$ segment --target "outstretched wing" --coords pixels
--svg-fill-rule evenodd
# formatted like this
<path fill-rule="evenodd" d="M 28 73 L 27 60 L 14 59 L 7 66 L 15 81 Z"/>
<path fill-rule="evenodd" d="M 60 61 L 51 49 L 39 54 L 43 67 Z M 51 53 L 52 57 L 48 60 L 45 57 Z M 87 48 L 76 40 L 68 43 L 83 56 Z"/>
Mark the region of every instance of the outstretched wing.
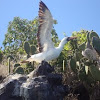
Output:
<path fill-rule="evenodd" d="M 41 1 L 39 7 L 39 24 L 37 36 L 38 44 L 40 53 L 41 52 L 42 52 L 54 47 L 54 45 L 51 38 L 51 32 L 53 25 L 53 19 L 51 14 L 49 10 L 45 4 Z"/>

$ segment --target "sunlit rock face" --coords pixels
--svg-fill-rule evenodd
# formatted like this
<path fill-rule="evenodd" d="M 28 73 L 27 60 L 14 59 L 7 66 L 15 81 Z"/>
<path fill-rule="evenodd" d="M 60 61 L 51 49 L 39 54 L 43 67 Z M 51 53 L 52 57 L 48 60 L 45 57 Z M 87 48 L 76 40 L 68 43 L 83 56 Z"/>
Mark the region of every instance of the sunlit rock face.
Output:
<path fill-rule="evenodd" d="M 69 88 L 66 86 L 62 84 L 62 75 L 60 74 L 53 74 L 54 68 L 51 66 L 46 62 L 42 62 L 35 70 L 28 75 L 15 74 L 13 75 L 8 76 L 0 85 L 0 100 L 24 100 L 22 99 L 27 100 L 63 100 L 64 96 L 68 94 Z"/>

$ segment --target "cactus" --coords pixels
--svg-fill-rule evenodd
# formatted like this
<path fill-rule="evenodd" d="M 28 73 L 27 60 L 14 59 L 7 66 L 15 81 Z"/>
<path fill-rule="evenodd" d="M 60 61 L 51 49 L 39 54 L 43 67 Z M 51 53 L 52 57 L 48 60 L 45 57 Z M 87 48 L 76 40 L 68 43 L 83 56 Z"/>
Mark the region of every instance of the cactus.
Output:
<path fill-rule="evenodd" d="M 83 69 L 78 72 L 78 76 L 81 81 L 85 81 L 87 76 L 86 77 L 85 69 Z"/>
<path fill-rule="evenodd" d="M 27 58 L 31 57 L 30 56 L 30 53 L 32 55 L 36 53 L 36 48 L 33 44 L 33 46 L 30 46 L 28 42 L 25 42 L 24 47 L 25 51 L 27 54 Z M 31 62 L 31 64 L 27 64 L 26 66 L 27 68 L 31 66 L 32 67 L 34 67 L 34 62 Z"/>
<path fill-rule="evenodd" d="M 70 41 L 71 48 L 74 50 L 78 48 L 77 41 L 75 38 L 74 40 Z"/>
<path fill-rule="evenodd" d="M 25 42 L 24 44 L 24 48 L 26 53 L 29 54 L 30 50 L 30 46 L 28 42 Z"/>
<path fill-rule="evenodd" d="M 30 49 L 31 56 L 32 55 L 36 53 L 36 47 L 35 46 L 31 46 Z"/>
<path fill-rule="evenodd" d="M 23 74 L 24 74 L 24 68 L 20 67 L 18 67 L 14 69 L 14 73 Z"/>
<path fill-rule="evenodd" d="M 91 31 L 89 35 L 89 38 L 91 41 L 94 36 L 98 38 L 99 38 L 98 34 L 95 32 Z"/>
<path fill-rule="evenodd" d="M 85 49 L 85 43 L 84 43 L 80 45 L 79 46 L 79 50 L 82 51 Z"/>
<path fill-rule="evenodd" d="M 25 68 L 25 72 L 24 70 L 25 74 L 28 74 L 33 71 L 33 68 Z"/>
<path fill-rule="evenodd" d="M 27 58 L 31 57 L 30 56 L 30 46 L 28 42 L 25 42 L 24 45 L 25 52 L 27 53 Z"/>
<path fill-rule="evenodd" d="M 90 71 L 94 79 L 94 80 L 99 81 L 100 81 L 100 72 L 96 66 L 92 65 L 89 67 L 89 69 Z"/>
<path fill-rule="evenodd" d="M 63 71 L 65 71 L 65 60 L 63 60 Z"/>
<path fill-rule="evenodd" d="M 73 57 L 69 58 L 70 60 L 70 62 L 69 63 L 72 70 L 77 76 L 79 79 L 80 80 L 85 82 L 89 84 L 93 83 L 97 81 L 100 81 L 100 72 L 97 65 L 98 64 L 98 60 L 99 58 L 94 61 L 94 62 L 87 58 L 84 58 L 81 53 L 85 48 L 86 46 L 86 48 L 90 45 L 92 45 L 91 48 L 92 46 L 91 50 L 93 50 L 93 48 L 97 51 L 100 56 L 100 41 L 99 37 L 96 32 L 91 31 L 90 34 L 88 31 L 87 36 L 87 45 L 86 43 L 80 44 L 82 45 L 76 46 L 79 48 L 73 48 Z M 74 45 L 74 42 L 71 44 Z M 78 66 L 77 64 L 78 61 Z"/>
<path fill-rule="evenodd" d="M 8 60 L 8 71 L 10 75 L 11 70 L 10 72 L 10 66 L 11 68 L 10 64 L 11 60 L 15 59 L 12 57 L 14 56 L 9 55 L 7 56 Z"/>
<path fill-rule="evenodd" d="M 81 52 L 76 51 L 74 54 L 74 57 L 76 61 L 81 61 L 79 60 L 83 57 L 82 56 Z"/>
<path fill-rule="evenodd" d="M 86 76 L 85 82 L 89 84 L 96 82 L 95 81 L 90 72 L 89 70 L 88 73 Z"/>
<path fill-rule="evenodd" d="M 15 68 L 19 66 L 20 66 L 19 62 L 18 64 L 15 64 L 14 67 Z"/>
<path fill-rule="evenodd" d="M 8 57 L 8 71 L 10 75 L 10 57 Z"/>
<path fill-rule="evenodd" d="M 100 39 L 96 37 L 93 37 L 92 42 L 92 44 L 94 48 L 100 56 Z"/>
<path fill-rule="evenodd" d="M 90 42 L 90 32 L 88 32 L 87 35 L 87 41 Z"/>
<path fill-rule="evenodd" d="M 88 74 L 89 68 L 88 66 L 85 66 L 85 70 L 86 74 Z"/>
<path fill-rule="evenodd" d="M 7 58 L 10 58 L 12 61 L 14 59 L 12 55 L 8 55 Z"/>
<path fill-rule="evenodd" d="M 30 46 L 28 42 L 25 42 L 24 45 L 25 52 L 27 53 L 27 58 L 31 57 L 30 56 L 30 53 L 32 55 L 36 53 L 36 47 L 34 46 Z"/>
<path fill-rule="evenodd" d="M 76 63 L 75 59 L 73 58 L 71 58 L 69 63 L 72 70 L 72 71 L 76 73 L 77 72 Z"/>
<path fill-rule="evenodd" d="M 3 53 L 0 49 L 0 62 L 2 62 L 3 58 Z"/>

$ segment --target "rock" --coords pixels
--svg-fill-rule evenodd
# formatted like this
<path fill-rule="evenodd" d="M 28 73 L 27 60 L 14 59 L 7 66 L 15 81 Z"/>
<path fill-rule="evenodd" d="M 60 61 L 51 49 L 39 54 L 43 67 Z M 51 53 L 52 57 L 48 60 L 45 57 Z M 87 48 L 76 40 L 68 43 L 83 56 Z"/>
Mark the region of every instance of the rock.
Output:
<path fill-rule="evenodd" d="M 82 83 L 80 84 L 75 88 L 74 93 L 75 94 L 79 95 L 78 96 L 78 100 L 90 100 L 89 94 L 87 90 L 83 84 Z"/>
<path fill-rule="evenodd" d="M 52 72 L 54 71 L 54 67 L 51 66 L 51 65 L 44 61 L 42 61 L 42 63 L 33 71 L 28 75 L 30 77 L 28 78 L 36 77 L 42 75 L 47 75 Z"/>
<path fill-rule="evenodd" d="M 55 69 L 46 62 L 42 62 L 32 73 L 26 76 L 26 75 L 17 74 L 11 75 L 8 76 L 0 85 L 0 100 L 24 100 L 22 99 L 29 100 L 63 100 L 64 96 L 68 94 L 69 88 L 69 87 L 62 84 L 62 75 L 60 74 L 55 74 L 51 72 Z"/>
<path fill-rule="evenodd" d="M 56 85 L 62 85 L 62 74 L 49 74 L 47 77 L 48 82 L 53 86 Z"/>

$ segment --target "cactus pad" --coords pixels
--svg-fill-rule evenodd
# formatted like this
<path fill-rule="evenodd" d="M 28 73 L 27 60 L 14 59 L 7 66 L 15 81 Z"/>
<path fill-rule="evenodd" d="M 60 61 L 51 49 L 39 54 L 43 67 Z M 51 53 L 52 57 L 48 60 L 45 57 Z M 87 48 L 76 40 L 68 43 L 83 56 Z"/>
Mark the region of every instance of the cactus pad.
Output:
<path fill-rule="evenodd" d="M 25 42 L 24 45 L 25 52 L 28 54 L 30 53 L 30 46 L 28 42 Z"/>
<path fill-rule="evenodd" d="M 92 42 L 92 44 L 94 48 L 100 56 L 100 39 L 96 37 L 93 37 Z"/>
<path fill-rule="evenodd" d="M 73 72 L 77 72 L 76 66 L 76 62 L 74 58 L 71 58 L 70 61 L 70 66 Z"/>
<path fill-rule="evenodd" d="M 17 67 L 14 71 L 14 73 L 23 74 L 24 74 L 24 69 L 21 67 Z"/>
<path fill-rule="evenodd" d="M 35 46 L 31 46 L 30 49 L 31 55 L 35 54 L 36 52 L 36 47 Z"/>
<path fill-rule="evenodd" d="M 89 69 L 93 77 L 96 81 L 100 81 L 100 72 L 97 68 L 96 66 L 92 65 L 89 67 Z"/>
<path fill-rule="evenodd" d="M 91 31 L 89 37 L 91 41 L 94 36 L 98 38 L 99 38 L 98 34 L 95 32 Z"/>

